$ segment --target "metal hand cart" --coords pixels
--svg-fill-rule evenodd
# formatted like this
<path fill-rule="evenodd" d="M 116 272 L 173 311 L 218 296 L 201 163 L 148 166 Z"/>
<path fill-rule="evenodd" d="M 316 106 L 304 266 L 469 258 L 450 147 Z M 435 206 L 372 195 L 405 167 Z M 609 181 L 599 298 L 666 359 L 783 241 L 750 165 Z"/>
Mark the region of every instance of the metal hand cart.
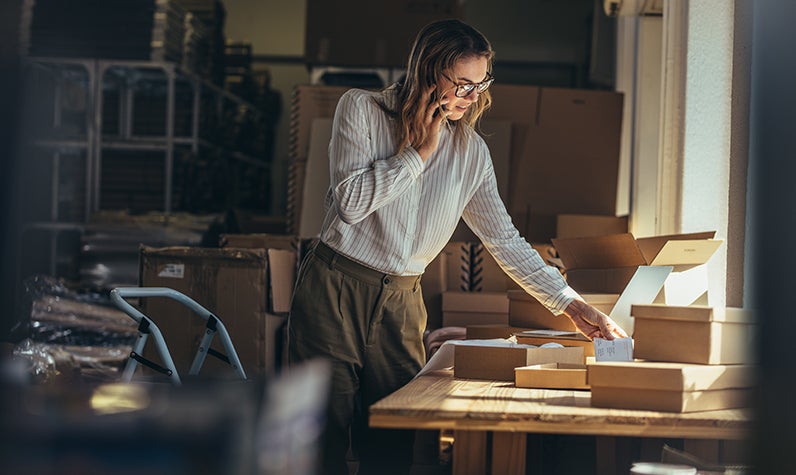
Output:
<path fill-rule="evenodd" d="M 122 381 L 130 382 L 139 363 L 169 377 L 174 385 L 180 385 L 181 381 L 160 329 L 151 319 L 127 302 L 124 298 L 164 297 L 173 299 L 186 306 L 206 321 L 206 329 L 188 374 L 193 376 L 198 374 L 208 354 L 220 359 L 231 366 L 240 379 L 247 380 L 246 375 L 227 331 L 220 319 L 201 305 L 189 297 L 173 289 L 161 287 L 130 287 L 111 289 L 110 297 L 113 303 L 138 323 L 138 336 L 122 374 Z M 154 339 L 157 351 L 162 361 L 163 366 L 142 357 L 144 348 L 150 333 Z M 218 333 L 226 355 L 210 348 L 213 338 Z"/>

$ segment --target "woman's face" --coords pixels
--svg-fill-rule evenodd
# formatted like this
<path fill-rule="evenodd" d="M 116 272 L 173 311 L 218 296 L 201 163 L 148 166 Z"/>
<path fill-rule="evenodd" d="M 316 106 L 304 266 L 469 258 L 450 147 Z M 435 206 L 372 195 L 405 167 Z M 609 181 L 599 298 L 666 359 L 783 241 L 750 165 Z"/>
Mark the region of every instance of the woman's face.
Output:
<path fill-rule="evenodd" d="M 479 95 L 475 87 L 466 97 L 457 97 L 455 94 L 457 85 L 465 84 L 469 83 L 474 84 L 487 80 L 488 63 L 486 58 L 477 56 L 460 59 L 453 67 L 449 78 L 443 77 L 438 85 L 443 92 L 442 98 L 450 100 L 444 107 L 448 112 L 447 120 L 458 120 L 463 117 L 468 107 L 478 100 Z"/>

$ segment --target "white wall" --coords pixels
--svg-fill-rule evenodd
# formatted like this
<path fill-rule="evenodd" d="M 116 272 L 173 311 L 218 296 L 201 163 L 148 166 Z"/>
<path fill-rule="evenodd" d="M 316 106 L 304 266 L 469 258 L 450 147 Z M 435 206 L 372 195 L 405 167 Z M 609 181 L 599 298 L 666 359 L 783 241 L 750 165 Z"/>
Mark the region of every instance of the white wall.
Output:
<path fill-rule="evenodd" d="M 746 164 L 745 154 L 733 157 L 732 150 L 733 129 L 738 133 L 748 130 L 748 117 L 733 116 L 733 110 L 739 106 L 733 103 L 734 79 L 741 74 L 741 68 L 735 70 L 736 23 L 735 4 L 726 0 L 704 0 L 688 3 L 687 70 L 684 93 L 685 113 L 681 178 L 681 191 L 680 230 L 686 232 L 716 229 L 718 237 L 725 239 L 725 244 L 710 262 L 709 272 L 711 276 L 711 304 L 725 305 L 728 299 L 726 292 L 728 281 L 717 277 L 725 276 L 729 279 L 739 278 L 737 272 L 729 273 L 728 263 L 743 259 L 743 245 L 737 246 L 737 237 L 745 235 L 744 209 L 730 208 L 730 190 L 736 195 L 746 196 L 746 166 L 736 172 L 735 186 L 731 188 L 731 172 L 734 158 Z M 737 302 L 737 296 L 733 295 L 729 299 Z M 735 224 L 733 228 L 729 226 L 731 218 Z M 736 96 L 736 102 L 745 99 Z"/>
<path fill-rule="evenodd" d="M 665 5 L 662 29 L 658 31 L 650 26 L 658 23 L 646 18 L 636 18 L 637 32 L 622 39 L 624 52 L 635 46 L 635 68 L 627 65 L 616 73 L 618 78 L 630 76 L 635 82 L 632 95 L 633 125 L 626 140 L 631 156 L 632 170 L 631 231 L 638 236 L 706 231 L 714 230 L 724 244 L 709 262 L 710 304 L 717 306 L 743 306 L 746 235 L 746 210 L 748 131 L 750 17 L 746 0 L 702 0 L 698 2 L 683 0 L 668 0 Z"/>

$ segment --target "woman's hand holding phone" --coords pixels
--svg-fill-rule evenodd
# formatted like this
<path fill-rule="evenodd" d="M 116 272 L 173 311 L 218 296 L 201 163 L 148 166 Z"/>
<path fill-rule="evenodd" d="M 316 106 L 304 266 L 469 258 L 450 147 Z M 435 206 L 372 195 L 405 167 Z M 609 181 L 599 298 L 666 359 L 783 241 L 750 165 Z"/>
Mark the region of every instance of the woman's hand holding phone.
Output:
<path fill-rule="evenodd" d="M 440 100 L 437 98 L 436 85 L 432 85 L 423 95 L 427 105 L 425 113 L 425 121 L 427 132 L 426 140 L 422 143 L 417 145 L 415 149 L 420 155 L 424 162 L 431 156 L 438 146 L 441 124 L 445 121 L 448 113 L 444 106 L 448 103 L 448 99 L 444 98 Z"/>

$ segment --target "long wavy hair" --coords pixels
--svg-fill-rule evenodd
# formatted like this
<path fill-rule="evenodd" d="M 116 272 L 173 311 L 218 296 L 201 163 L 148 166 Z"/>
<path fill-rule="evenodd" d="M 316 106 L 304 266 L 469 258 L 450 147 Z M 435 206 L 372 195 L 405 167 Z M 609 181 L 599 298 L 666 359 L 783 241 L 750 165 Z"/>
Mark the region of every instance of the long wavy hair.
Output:
<path fill-rule="evenodd" d="M 426 139 L 428 132 L 424 123 L 427 106 L 423 100 L 423 94 L 432 85 L 440 83 L 445 77 L 451 78 L 454 65 L 461 59 L 475 57 L 482 57 L 487 59 L 487 69 L 491 74 L 494 55 L 491 45 L 484 35 L 470 25 L 455 19 L 447 19 L 430 23 L 419 32 L 415 40 L 409 57 L 405 78 L 394 86 L 397 91 L 397 102 L 394 110 L 385 109 L 397 120 L 396 137 L 399 144 L 399 152 L 413 143 L 422 143 Z M 488 90 L 479 94 L 479 99 L 471 105 L 460 120 L 447 122 L 453 127 L 456 140 L 462 137 L 464 124 L 474 128 L 481 116 L 491 105 L 491 96 Z"/>

